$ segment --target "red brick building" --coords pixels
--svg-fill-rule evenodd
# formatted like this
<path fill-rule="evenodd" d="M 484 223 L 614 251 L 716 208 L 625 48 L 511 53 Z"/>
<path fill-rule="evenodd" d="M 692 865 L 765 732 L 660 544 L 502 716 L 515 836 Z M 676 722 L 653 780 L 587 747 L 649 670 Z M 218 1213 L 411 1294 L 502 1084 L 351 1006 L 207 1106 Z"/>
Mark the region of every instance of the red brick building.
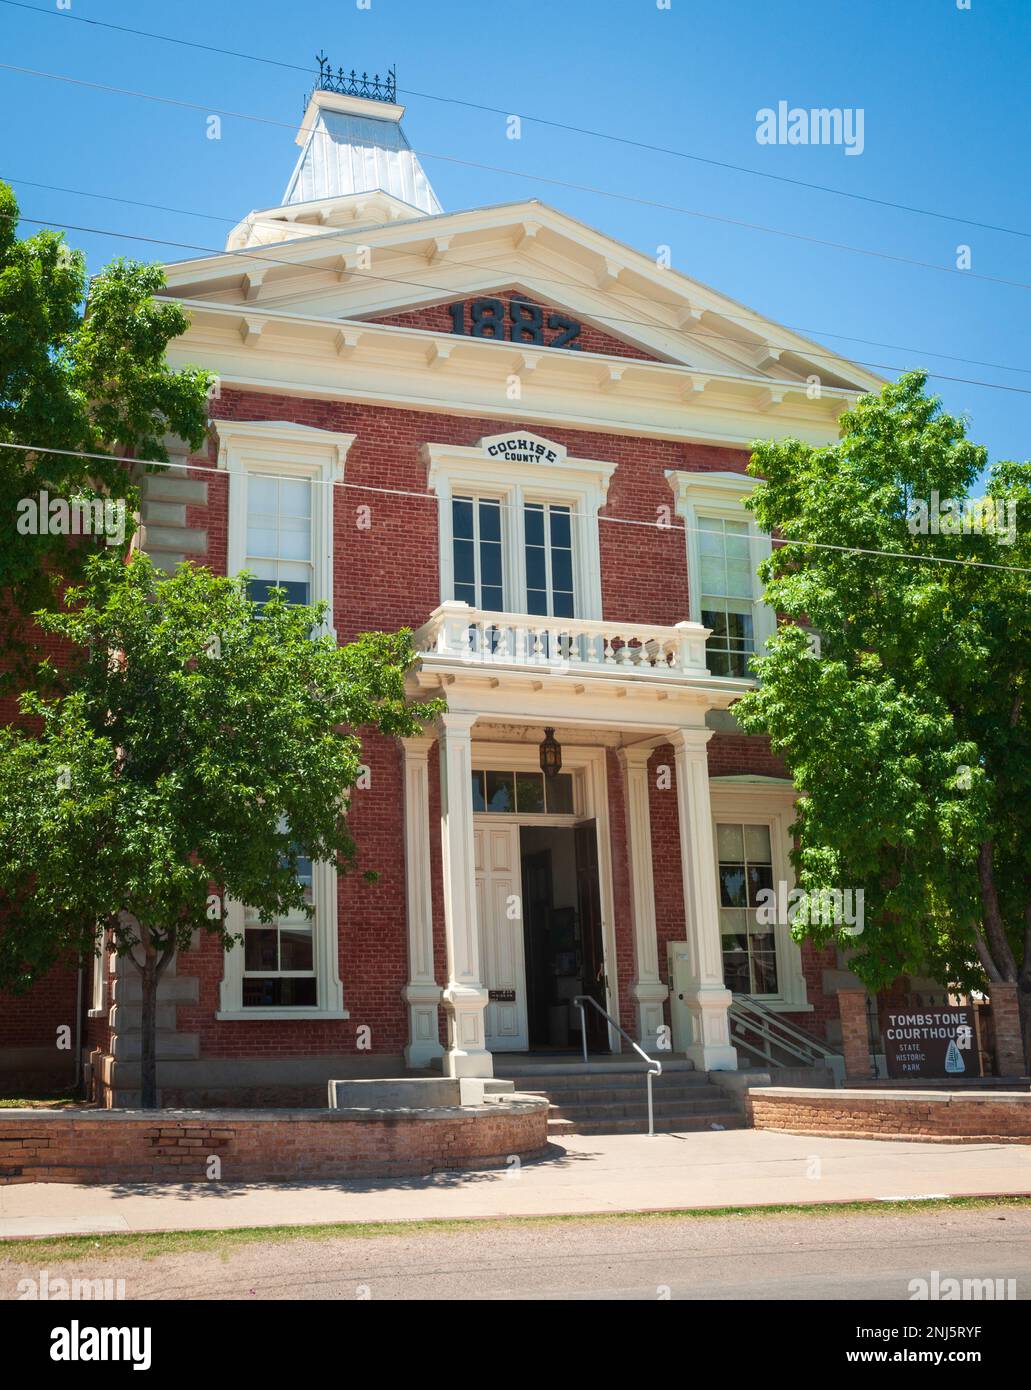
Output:
<path fill-rule="evenodd" d="M 165 1101 L 322 1094 L 325 1078 L 440 1066 L 451 1075 L 491 1075 L 494 1053 L 579 1048 L 578 995 L 589 995 L 588 1042 L 596 1053 L 625 1047 L 615 1022 L 649 1048 L 670 1048 L 708 1071 L 737 1065 L 727 1013 L 734 995 L 750 996 L 822 1037 L 834 1012 L 835 952 L 816 953 L 756 918 L 756 891 L 792 881 L 788 850 L 794 791 L 786 768 L 734 723 L 733 701 L 751 685 L 750 660 L 774 627 L 754 573 L 769 544 L 744 507 L 750 441 L 788 434 L 818 443 L 835 438 L 839 413 L 877 377 L 670 268 L 665 248 L 642 254 L 536 200 L 445 214 L 403 132 L 391 92 L 368 97 L 316 89 L 297 139 L 302 152 L 281 204 L 251 213 L 230 233 L 225 254 L 169 265 L 167 293 L 189 306 L 193 323 L 169 357 L 215 371 L 210 449 L 148 479 L 140 543 L 167 569 L 186 559 L 284 586 L 300 600 L 327 600 L 339 641 L 370 629 L 413 628 L 419 655 L 410 679 L 413 692 L 444 695 L 448 712 L 417 740 L 366 739 L 364 781 L 352 799 L 353 828 L 374 885 L 316 863 L 309 872 L 314 916 L 262 927 L 237 903 L 230 913 L 246 944 L 227 953 L 207 939 L 179 957 L 160 987 L 159 1081 Z M 130 1100 L 138 1084 L 138 979 L 103 957 L 87 983 L 81 1042 L 103 1099 Z M 49 1049 L 56 1013 L 75 1015 L 73 973 L 0 1022 L 0 1046 Z M 562 769 L 541 771 L 557 743 Z"/>

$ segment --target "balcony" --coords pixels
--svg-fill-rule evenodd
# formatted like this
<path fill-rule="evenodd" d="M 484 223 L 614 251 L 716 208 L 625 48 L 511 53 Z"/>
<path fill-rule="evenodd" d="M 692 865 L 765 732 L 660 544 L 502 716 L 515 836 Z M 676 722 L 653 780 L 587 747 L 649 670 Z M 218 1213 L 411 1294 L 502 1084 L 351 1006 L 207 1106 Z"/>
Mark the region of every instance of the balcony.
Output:
<path fill-rule="evenodd" d="M 423 668 L 463 670 L 479 668 L 488 674 L 567 674 L 656 684 L 708 682 L 712 679 L 706 665 L 705 644 L 710 630 L 697 623 L 684 621 L 669 627 L 598 619 L 569 619 L 475 609 L 460 601 L 448 601 L 436 608 L 427 622 L 414 633 L 413 643 Z"/>

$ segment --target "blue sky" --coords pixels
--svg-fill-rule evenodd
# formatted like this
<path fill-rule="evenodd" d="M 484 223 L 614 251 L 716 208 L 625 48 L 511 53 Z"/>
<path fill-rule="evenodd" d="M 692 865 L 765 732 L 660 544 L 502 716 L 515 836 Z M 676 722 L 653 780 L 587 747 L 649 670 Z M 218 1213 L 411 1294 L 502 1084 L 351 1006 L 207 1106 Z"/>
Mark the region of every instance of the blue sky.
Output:
<path fill-rule="evenodd" d="M 309 81 L 302 72 L 121 34 L 78 21 L 99 20 L 308 66 L 320 48 L 345 68 L 397 69 L 409 134 L 447 211 L 536 195 L 648 254 L 670 245 L 674 267 L 884 373 L 918 364 L 953 380 L 931 380 L 949 410 L 969 416 L 971 433 L 996 458 L 1027 458 L 1031 395 L 972 384 L 976 380 L 1031 391 L 1031 290 L 998 280 L 1031 284 L 1031 239 L 952 219 L 1031 231 L 1026 57 L 1031 36 L 1031 5 L 1024 0 L 905 0 L 793 0 L 789 7 L 758 0 L 616 0 L 435 0 L 373 0 L 367 10 L 348 0 L 143 3 L 73 0 L 66 15 L 55 0 L 24 0 L 40 13 L 0 2 L 0 62 L 195 103 L 205 111 L 170 106 L 0 69 L 0 175 L 14 182 L 25 216 L 106 230 L 68 233 L 88 254 L 91 271 L 118 253 L 173 261 L 191 253 L 111 236 L 112 231 L 220 248 L 230 225 L 252 208 L 278 203 L 297 153 L 293 136 Z M 760 145 L 755 113 L 782 100 L 799 107 L 863 108 L 865 148 L 859 157 L 833 146 Z M 507 139 L 505 118 L 443 97 L 548 118 L 804 181 L 949 214 L 947 219 L 918 215 L 526 122 L 519 141 Z M 648 200 L 952 268 L 960 245 L 970 246 L 971 273 L 945 273 L 648 206 Z M 28 181 L 210 214 L 206 219 L 32 187 Z M 249 113 L 265 121 L 223 119 L 221 140 L 205 137 L 208 108 Z M 566 180 L 625 197 L 544 184 L 521 174 Z"/>

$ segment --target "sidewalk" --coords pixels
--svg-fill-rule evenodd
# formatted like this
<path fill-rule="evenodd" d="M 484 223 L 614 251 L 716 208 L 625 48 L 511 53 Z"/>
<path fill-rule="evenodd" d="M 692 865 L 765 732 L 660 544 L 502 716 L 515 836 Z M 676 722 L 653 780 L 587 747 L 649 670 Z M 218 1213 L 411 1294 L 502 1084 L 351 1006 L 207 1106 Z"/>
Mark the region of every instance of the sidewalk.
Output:
<path fill-rule="evenodd" d="M 799 1137 L 768 1131 L 743 1130 L 655 1136 L 567 1136 L 546 1158 L 514 1171 L 450 1172 L 425 1178 L 305 1184 L 107 1185 L 29 1184 L 0 1187 L 0 1238 L 265 1226 L 599 1213 L 950 1196 L 1031 1195 L 1031 1144 L 948 1144 Z"/>

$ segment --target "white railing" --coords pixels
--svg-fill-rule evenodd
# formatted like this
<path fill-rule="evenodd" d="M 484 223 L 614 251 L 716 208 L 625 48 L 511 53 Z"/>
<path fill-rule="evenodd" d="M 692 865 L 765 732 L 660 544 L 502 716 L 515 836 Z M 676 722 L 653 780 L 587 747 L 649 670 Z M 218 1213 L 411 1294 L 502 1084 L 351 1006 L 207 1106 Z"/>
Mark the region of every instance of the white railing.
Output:
<path fill-rule="evenodd" d="M 708 677 L 704 646 L 710 630 L 697 623 L 683 621 L 671 627 L 599 620 L 560 618 L 479 610 L 457 600 L 441 604 L 414 636 L 415 650 L 421 655 L 433 655 L 466 663 L 514 667 L 543 667 L 551 669 L 700 678 Z"/>

